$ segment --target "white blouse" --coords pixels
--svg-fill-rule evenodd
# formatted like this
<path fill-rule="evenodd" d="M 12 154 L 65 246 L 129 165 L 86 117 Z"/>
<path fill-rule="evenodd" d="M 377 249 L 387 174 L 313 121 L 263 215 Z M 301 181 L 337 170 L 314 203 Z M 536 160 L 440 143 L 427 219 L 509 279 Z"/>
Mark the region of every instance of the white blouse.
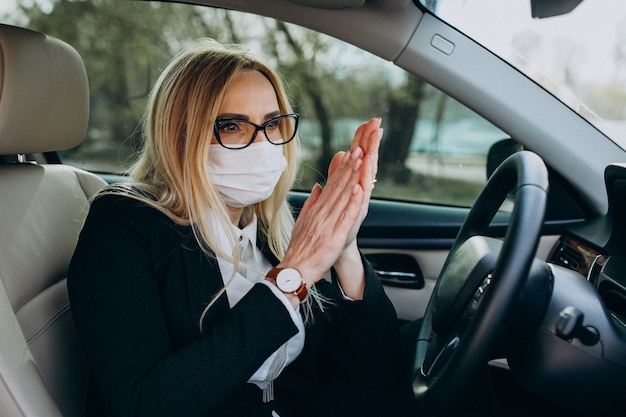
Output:
<path fill-rule="evenodd" d="M 232 308 L 256 283 L 268 286 L 274 294 L 285 306 L 299 332 L 291 338 L 267 359 L 251 377 L 248 382 L 253 383 L 264 391 L 264 401 L 270 401 L 273 397 L 273 388 L 272 381 L 278 377 L 284 368 L 296 359 L 303 349 L 305 338 L 305 330 L 303 321 L 299 311 L 294 309 L 287 297 L 275 285 L 264 279 L 266 274 L 272 267 L 271 263 L 265 258 L 260 250 L 256 245 L 257 231 L 257 216 L 253 214 L 252 221 L 242 229 L 230 224 L 239 240 L 241 251 L 241 262 L 249 268 L 240 267 L 233 277 L 232 275 L 234 264 L 217 256 L 218 263 L 224 283 L 229 304 Z M 230 252 L 231 248 L 224 226 L 215 215 L 211 214 L 211 221 L 220 247 L 226 252 Z M 249 347 L 254 350 L 254 345 Z"/>

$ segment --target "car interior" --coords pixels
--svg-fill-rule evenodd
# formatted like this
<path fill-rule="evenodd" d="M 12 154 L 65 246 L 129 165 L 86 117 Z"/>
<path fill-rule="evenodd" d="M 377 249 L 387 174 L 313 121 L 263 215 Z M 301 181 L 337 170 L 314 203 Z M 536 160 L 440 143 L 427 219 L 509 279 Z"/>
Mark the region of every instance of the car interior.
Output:
<path fill-rule="evenodd" d="M 0 166 L 0 192 L 3 196 L 0 248 L 0 396 L 0 416 L 79 416 L 83 414 L 87 374 L 71 316 L 65 276 L 81 226 L 81 219 L 86 216 L 89 198 L 107 183 L 96 175 L 62 164 L 38 164 L 28 156 L 75 146 L 84 138 L 89 112 L 87 75 L 81 58 L 73 48 L 64 42 L 26 29 L 0 24 L 0 48 L 2 55 L 0 110 L 0 155 L 16 155 L 14 160 L 7 159 Z"/>
<path fill-rule="evenodd" d="M 624 415 L 626 403 L 623 397 L 626 372 L 626 287 L 621 256 L 612 256 L 623 249 L 626 170 L 624 151 L 612 141 L 585 141 L 599 132 L 573 112 L 562 111 L 563 103 L 529 79 L 511 71 L 508 65 L 479 44 L 412 2 L 349 0 L 283 0 L 258 2 L 243 0 L 204 0 L 195 3 L 277 18 L 327 33 L 392 62 L 466 104 L 511 135 L 489 149 L 486 177 L 491 178 L 472 208 L 411 203 L 386 199 L 372 199 L 368 216 L 359 234 L 359 246 L 378 274 L 415 349 L 413 389 L 426 414 L 447 415 L 452 397 L 468 405 L 477 391 L 463 394 L 479 370 L 475 367 L 487 360 L 502 416 L 555 416 Z M 88 75 L 83 60 L 74 47 L 58 38 L 14 25 L 0 23 L 0 313 L 0 416 L 84 416 L 88 371 L 72 320 L 65 276 L 91 197 L 110 182 L 123 181 L 122 176 L 90 172 L 62 162 L 57 153 L 80 145 L 88 129 L 90 104 Z M 454 334 L 467 318 L 477 316 L 462 344 Z M 295 190 L 289 197 L 297 212 L 309 194 Z M 491 281 L 491 274 L 517 277 L 511 285 Z M 464 281 L 436 279 L 461 269 Z M 432 318 L 432 310 L 452 311 L 462 319 L 443 314 Z M 516 205 L 514 212 L 497 210 L 506 201 Z M 495 339 L 506 333 L 506 343 L 500 346 Z M 480 303 L 488 286 L 489 302 Z M 432 293 L 449 295 L 433 299 Z M 593 154 L 593 161 L 580 155 Z"/>

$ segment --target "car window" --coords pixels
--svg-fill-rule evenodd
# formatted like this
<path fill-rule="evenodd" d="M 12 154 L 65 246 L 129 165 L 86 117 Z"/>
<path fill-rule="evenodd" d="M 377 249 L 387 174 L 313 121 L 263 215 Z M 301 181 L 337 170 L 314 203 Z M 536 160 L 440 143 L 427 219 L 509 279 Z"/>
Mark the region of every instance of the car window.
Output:
<path fill-rule="evenodd" d="M 51 0 L 47 2 L 10 2 L 4 6 L 3 22 L 18 24 L 55 36 L 74 46 L 85 60 L 90 81 L 91 99 L 90 125 L 83 145 L 60 154 L 63 162 L 96 172 L 122 174 L 132 163 L 141 145 L 140 122 L 150 88 L 169 59 L 188 42 L 199 37 L 210 37 L 224 43 L 243 43 L 271 64 L 283 75 L 295 109 L 301 116 L 299 131 L 302 151 L 302 167 L 296 189 L 307 191 L 317 182 L 323 183 L 329 160 L 335 152 L 347 148 L 355 128 L 370 117 L 381 115 L 385 132 L 381 146 L 380 165 L 374 196 L 381 198 L 470 207 L 486 181 L 486 157 L 491 144 L 507 138 L 504 133 L 475 113 L 420 79 L 383 60 L 340 41 L 318 33 L 278 21 L 231 11 L 186 5 L 104 0 L 97 2 L 72 2 Z M 97 12 L 84 13 L 84 7 L 99 8 Z"/>
<path fill-rule="evenodd" d="M 626 8 L 626 3 L 620 0 L 549 2 L 539 2 L 524 0 L 515 0 L 505 2 L 441 0 L 421 2 L 433 13 L 480 43 L 540 85 L 609 137 L 621 147 L 626 150 L 626 113 L 622 110 L 626 104 L 626 90 L 623 73 Z"/>

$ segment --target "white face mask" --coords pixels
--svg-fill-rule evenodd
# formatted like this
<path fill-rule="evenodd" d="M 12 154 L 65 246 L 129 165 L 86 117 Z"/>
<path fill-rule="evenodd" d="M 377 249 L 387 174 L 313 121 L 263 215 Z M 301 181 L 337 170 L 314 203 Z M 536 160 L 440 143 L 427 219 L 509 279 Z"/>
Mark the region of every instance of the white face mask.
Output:
<path fill-rule="evenodd" d="M 238 150 L 227 149 L 218 144 L 211 144 L 208 169 L 211 181 L 216 187 L 221 197 L 228 206 L 240 208 L 263 201 L 271 195 L 281 175 L 287 167 L 287 161 L 283 153 L 282 146 L 274 145 L 265 140 L 250 145 L 246 148 Z"/>

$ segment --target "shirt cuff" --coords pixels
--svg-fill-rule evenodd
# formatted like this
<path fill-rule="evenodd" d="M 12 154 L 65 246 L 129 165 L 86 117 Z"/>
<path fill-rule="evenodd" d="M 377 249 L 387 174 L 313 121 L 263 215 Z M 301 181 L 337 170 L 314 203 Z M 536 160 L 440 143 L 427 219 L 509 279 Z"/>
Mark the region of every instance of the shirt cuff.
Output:
<path fill-rule="evenodd" d="M 265 285 L 270 288 L 270 289 L 274 294 L 285 306 L 296 326 L 300 329 L 300 324 L 302 323 L 302 319 L 299 313 L 299 304 L 295 310 L 290 301 L 284 293 L 273 284 L 267 280 L 264 279 L 259 282 L 260 284 Z"/>
<path fill-rule="evenodd" d="M 340 283 L 339 280 L 336 280 L 336 284 L 342 298 L 347 301 L 356 301 L 346 295 L 345 294 L 343 288 L 342 288 Z"/>

